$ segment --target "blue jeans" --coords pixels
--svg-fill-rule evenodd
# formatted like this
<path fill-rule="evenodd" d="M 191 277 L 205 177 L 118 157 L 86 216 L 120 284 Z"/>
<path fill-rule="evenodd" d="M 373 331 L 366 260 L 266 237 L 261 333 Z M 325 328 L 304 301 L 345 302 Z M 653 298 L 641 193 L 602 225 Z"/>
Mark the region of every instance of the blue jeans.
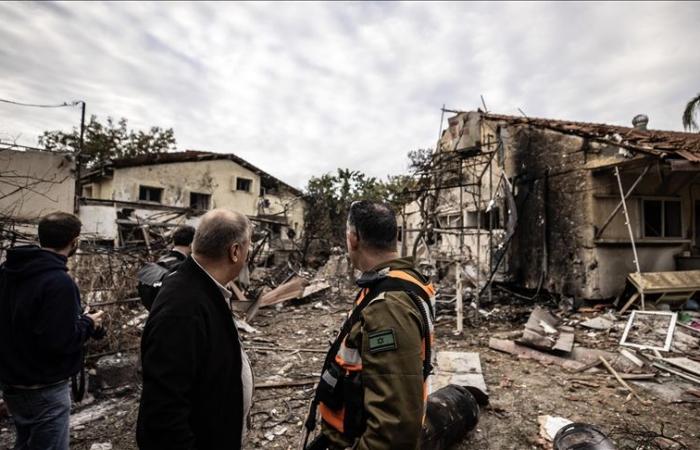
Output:
<path fill-rule="evenodd" d="M 8 409 L 12 415 L 16 430 L 15 450 L 69 450 L 69 422 L 71 403 L 69 383 L 65 381 L 48 387 L 37 389 L 22 389 L 6 387 L 3 394 Z"/>

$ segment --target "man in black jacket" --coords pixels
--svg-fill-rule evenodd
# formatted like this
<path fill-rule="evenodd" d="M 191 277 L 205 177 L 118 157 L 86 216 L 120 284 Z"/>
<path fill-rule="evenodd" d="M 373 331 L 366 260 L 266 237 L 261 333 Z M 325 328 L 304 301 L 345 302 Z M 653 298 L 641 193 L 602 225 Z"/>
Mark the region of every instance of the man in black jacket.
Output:
<path fill-rule="evenodd" d="M 164 278 L 177 270 L 180 265 L 184 262 L 191 253 L 191 244 L 193 240 L 195 232 L 195 228 L 188 225 L 184 225 L 177 228 L 173 233 L 173 248 L 154 263 L 149 263 L 140 269 L 137 275 L 139 280 L 137 288 L 139 296 L 145 308 L 150 311 L 150 310 Z"/>
<path fill-rule="evenodd" d="M 142 337 L 141 348 L 143 372 L 143 386 L 137 426 L 137 443 L 141 449 L 240 449 L 245 435 L 245 425 L 252 401 L 252 374 L 248 360 L 242 348 L 230 308 L 231 293 L 224 286 L 237 277 L 246 262 L 250 240 L 250 225 L 246 216 L 219 208 L 203 215 L 195 235 L 192 254 L 173 275 L 166 278 L 155 300 Z"/>
<path fill-rule="evenodd" d="M 81 223 L 75 215 L 64 213 L 52 213 L 39 221 L 38 232 L 41 248 L 36 246 L 21 246 L 9 250 L 6 261 L 0 268 L 0 382 L 3 386 L 4 397 L 17 431 L 15 449 L 48 449 L 67 450 L 69 445 L 69 418 L 71 402 L 68 379 L 81 369 L 83 358 L 83 344 L 101 324 L 102 310 L 92 314 L 82 313 L 78 288 L 67 272 L 67 260 L 77 249 Z"/>

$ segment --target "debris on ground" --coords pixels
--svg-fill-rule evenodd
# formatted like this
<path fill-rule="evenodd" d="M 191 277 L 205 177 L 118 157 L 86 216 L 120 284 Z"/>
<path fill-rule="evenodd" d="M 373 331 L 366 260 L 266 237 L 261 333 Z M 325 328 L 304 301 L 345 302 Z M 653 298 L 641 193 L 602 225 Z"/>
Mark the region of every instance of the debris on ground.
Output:
<path fill-rule="evenodd" d="M 446 282 L 438 286 L 435 327 L 436 371 L 433 380 L 434 388 L 449 387 L 469 393 L 479 411 L 466 419 L 475 426 L 465 435 L 435 436 L 434 443 L 444 438 L 457 439 L 454 449 L 491 448 L 552 448 L 560 423 L 547 418 L 547 438 L 540 437 L 538 416 L 560 417 L 577 424 L 590 424 L 616 444 L 655 442 L 679 442 L 689 449 L 700 437 L 700 425 L 695 418 L 700 397 L 700 332 L 694 326 L 700 315 L 694 311 L 678 313 L 668 350 L 620 345 L 630 315 L 645 317 L 633 311 L 621 314 L 609 305 L 588 306 L 569 300 L 543 296 L 537 300 L 496 288 L 492 298 L 481 302 L 474 315 L 465 313 L 463 334 L 455 335 L 455 287 Z M 234 293 L 241 306 L 234 307 L 241 338 L 254 368 L 256 392 L 251 418 L 252 427 L 245 449 L 295 448 L 328 346 L 352 305 L 355 292 L 346 255 L 336 253 L 317 271 L 285 263 L 270 267 L 254 267 L 248 287 L 235 286 Z M 82 450 L 102 448 L 135 449 L 135 426 L 140 395 L 139 340 L 148 315 L 138 301 L 122 302 L 134 298 L 129 286 L 116 288 L 113 280 L 127 279 L 143 260 L 118 253 L 86 255 L 76 260 L 76 274 L 90 286 L 84 297 L 106 305 L 108 338 L 88 345 L 87 358 L 89 393 L 74 409 L 71 419 L 71 448 Z M 658 336 L 668 337 L 668 323 L 633 327 L 632 341 L 659 344 Z M 15 432 L 9 418 L 0 416 L 0 448 L 11 446 Z M 89 271 L 99 274 L 92 283 Z M 266 305 L 254 304 L 264 297 Z"/>

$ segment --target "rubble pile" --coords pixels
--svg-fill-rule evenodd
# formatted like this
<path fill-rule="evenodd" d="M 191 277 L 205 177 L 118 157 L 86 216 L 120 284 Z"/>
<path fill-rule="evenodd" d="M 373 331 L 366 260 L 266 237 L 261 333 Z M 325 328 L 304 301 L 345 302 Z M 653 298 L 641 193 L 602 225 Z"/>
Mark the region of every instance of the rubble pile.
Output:
<path fill-rule="evenodd" d="M 435 434 L 431 443 L 456 438 L 455 448 L 554 448 L 562 442 L 583 436 L 599 436 L 619 448 L 693 448 L 700 435 L 700 426 L 694 418 L 700 396 L 700 313 L 693 311 L 645 313 L 637 309 L 622 314 L 611 305 L 577 306 L 572 300 L 541 295 L 539 300 L 498 288 L 476 308 L 466 293 L 465 331 L 455 334 L 455 287 L 447 280 L 438 283 L 436 334 L 436 372 L 432 381 L 435 389 L 450 385 L 466 386 L 479 405 L 476 414 L 464 416 L 468 434 Z M 351 306 L 355 292 L 346 255 L 338 252 L 316 271 L 286 263 L 271 267 L 254 267 L 248 286 L 231 286 L 239 300 L 236 313 L 243 343 L 255 372 L 255 398 L 251 417 L 252 429 L 245 449 L 295 448 L 327 348 Z M 87 358 L 89 394 L 75 407 L 71 420 L 71 447 L 77 449 L 108 448 L 135 449 L 135 425 L 140 394 L 138 343 L 148 314 L 138 302 L 119 302 L 116 296 L 128 299 L 132 292 L 103 289 L 113 280 L 129 276 L 125 270 L 105 274 L 111 262 L 103 255 L 76 261 L 76 271 L 82 283 L 91 282 L 89 267 L 98 268 L 93 291 L 86 290 L 85 297 L 108 308 L 110 338 L 90 345 Z M 12 428 L 0 405 L 0 447 L 12 445 Z M 659 447 L 639 447 L 641 442 L 651 442 Z"/>

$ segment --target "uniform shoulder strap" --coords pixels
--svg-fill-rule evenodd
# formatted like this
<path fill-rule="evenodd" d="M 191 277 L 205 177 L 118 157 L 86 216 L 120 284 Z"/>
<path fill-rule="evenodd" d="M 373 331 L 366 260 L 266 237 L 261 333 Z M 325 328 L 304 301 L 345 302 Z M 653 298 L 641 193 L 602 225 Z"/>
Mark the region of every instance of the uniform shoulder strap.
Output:
<path fill-rule="evenodd" d="M 392 271 L 387 278 L 381 281 L 381 292 L 402 291 L 409 293 L 412 297 L 415 296 L 423 300 L 428 306 L 431 318 L 434 317 L 434 312 L 432 302 L 434 291 L 431 285 L 417 284 L 415 281 L 393 276 Z"/>

